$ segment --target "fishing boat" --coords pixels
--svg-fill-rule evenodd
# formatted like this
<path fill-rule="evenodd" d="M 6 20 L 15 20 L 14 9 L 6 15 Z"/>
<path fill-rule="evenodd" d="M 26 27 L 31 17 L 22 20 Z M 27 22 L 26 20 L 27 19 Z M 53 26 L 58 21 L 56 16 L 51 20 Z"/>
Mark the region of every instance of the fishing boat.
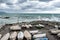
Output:
<path fill-rule="evenodd" d="M 10 36 L 10 40 L 16 40 L 17 34 L 17 32 L 12 32 Z"/>
<path fill-rule="evenodd" d="M 26 29 L 24 32 L 24 35 L 27 40 L 31 40 L 31 35 Z"/>
<path fill-rule="evenodd" d="M 2 37 L 1 33 L 0 35 L 0 39 Z"/>
<path fill-rule="evenodd" d="M 2 40 L 8 40 L 10 36 L 10 33 L 8 33 L 4 35 L 1 39 Z"/>
<path fill-rule="evenodd" d="M 57 35 L 60 39 L 60 33 L 59 33 Z"/>
<path fill-rule="evenodd" d="M 36 27 L 43 27 L 45 26 L 41 24 L 37 24 L 39 25 L 36 25 Z"/>
<path fill-rule="evenodd" d="M 27 25 L 27 24 L 21 26 L 24 27 L 29 28 L 33 26 L 30 24 Z"/>
<path fill-rule="evenodd" d="M 39 32 L 39 30 L 33 30 L 29 31 L 30 33 L 34 34 Z"/>
<path fill-rule="evenodd" d="M 37 34 L 33 35 L 33 38 L 41 38 L 46 37 L 46 33 L 40 33 L 42 34 Z"/>
<path fill-rule="evenodd" d="M 56 34 L 60 33 L 60 30 L 58 29 L 50 29 L 50 33 L 52 34 Z"/>
<path fill-rule="evenodd" d="M 17 40 L 22 40 L 24 36 L 24 34 L 21 30 L 18 34 L 17 38 L 19 39 Z"/>
<path fill-rule="evenodd" d="M 29 27 L 32 27 L 31 23 L 30 25 L 29 23 Z"/>
<path fill-rule="evenodd" d="M 18 25 L 14 25 L 10 27 L 10 30 L 21 30 L 21 27 Z"/>
<path fill-rule="evenodd" d="M 59 26 L 57 25 L 53 26 L 58 29 Z"/>

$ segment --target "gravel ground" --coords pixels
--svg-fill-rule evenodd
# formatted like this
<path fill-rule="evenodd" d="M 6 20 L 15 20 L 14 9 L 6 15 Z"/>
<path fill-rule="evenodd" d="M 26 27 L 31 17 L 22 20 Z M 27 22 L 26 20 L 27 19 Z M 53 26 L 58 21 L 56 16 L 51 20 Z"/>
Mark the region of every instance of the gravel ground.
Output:
<path fill-rule="evenodd" d="M 52 35 L 47 31 L 51 28 L 53 27 L 45 26 L 46 27 L 39 30 L 47 33 L 47 35 L 48 39 L 51 40 L 60 40 L 56 35 Z M 0 32 L 0 34 L 4 35 L 9 32 L 10 32 L 9 27 L 11 26 L 4 26 L 4 27 Z M 28 29 L 26 30 L 32 30 L 37 28 L 32 27 L 34 28 Z M 24 31 L 23 28 L 22 30 Z"/>

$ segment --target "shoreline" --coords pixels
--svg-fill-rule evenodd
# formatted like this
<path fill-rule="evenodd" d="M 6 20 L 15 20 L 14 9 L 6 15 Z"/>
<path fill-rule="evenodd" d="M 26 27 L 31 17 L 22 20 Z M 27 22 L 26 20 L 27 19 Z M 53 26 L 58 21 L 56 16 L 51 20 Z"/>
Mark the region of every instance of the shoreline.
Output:
<path fill-rule="evenodd" d="M 12 24 L 16 24 L 20 23 L 18 24 L 25 23 L 35 23 L 33 22 L 42 23 L 51 23 L 55 24 L 60 25 L 60 22 L 50 21 L 45 21 L 41 20 L 39 21 L 38 19 L 37 21 L 33 21 L 27 22 L 23 22 L 11 23 Z M 8 23 L 7 22 L 7 24 L 8 24 Z"/>

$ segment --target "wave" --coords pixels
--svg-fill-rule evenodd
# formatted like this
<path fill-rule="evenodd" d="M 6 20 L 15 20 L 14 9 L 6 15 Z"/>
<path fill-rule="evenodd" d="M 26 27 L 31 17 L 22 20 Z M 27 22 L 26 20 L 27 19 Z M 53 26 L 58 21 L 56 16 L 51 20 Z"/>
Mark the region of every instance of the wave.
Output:
<path fill-rule="evenodd" d="M 8 24 L 13 23 L 17 23 L 19 19 L 19 22 L 27 22 L 36 21 L 40 20 L 41 22 L 41 20 L 46 21 L 51 21 L 56 22 L 60 22 L 60 17 L 54 16 L 47 16 L 43 15 L 45 16 L 37 15 L 21 15 L 23 16 L 20 15 L 19 17 L 13 16 L 15 17 L 11 17 L 11 15 L 9 19 L 4 19 L 0 18 L 0 24 L 4 24 L 4 23 Z"/>

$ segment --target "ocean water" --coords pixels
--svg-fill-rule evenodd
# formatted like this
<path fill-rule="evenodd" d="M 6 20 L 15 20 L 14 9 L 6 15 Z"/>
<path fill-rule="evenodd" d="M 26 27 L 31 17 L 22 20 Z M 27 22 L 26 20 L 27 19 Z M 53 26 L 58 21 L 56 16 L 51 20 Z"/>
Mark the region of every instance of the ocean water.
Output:
<path fill-rule="evenodd" d="M 6 17 L 7 16 L 11 18 L 7 19 L 0 18 L 0 24 L 6 24 L 17 23 L 18 21 L 21 22 L 28 22 L 41 20 L 47 21 L 51 21 L 60 22 L 60 14 L 41 14 L 43 13 L 39 14 L 35 13 L 36 14 L 32 13 L 30 14 L 28 13 L 0 13 L 0 17 Z"/>

